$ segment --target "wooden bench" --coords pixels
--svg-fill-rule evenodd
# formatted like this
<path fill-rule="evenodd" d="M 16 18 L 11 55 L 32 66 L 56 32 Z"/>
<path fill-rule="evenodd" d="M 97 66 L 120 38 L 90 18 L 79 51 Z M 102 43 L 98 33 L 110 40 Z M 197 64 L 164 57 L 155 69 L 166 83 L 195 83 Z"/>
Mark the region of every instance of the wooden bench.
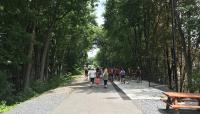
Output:
<path fill-rule="evenodd" d="M 190 108 L 193 109 L 191 108 L 195 109 L 199 109 L 200 107 L 200 106 L 196 106 L 184 105 L 171 105 L 171 107 L 175 109 L 186 108 Z"/>
<path fill-rule="evenodd" d="M 167 96 L 167 99 L 161 99 L 162 101 L 166 103 L 166 109 L 169 109 L 170 106 L 172 108 L 175 109 L 175 113 L 178 114 L 180 114 L 179 109 L 200 109 L 200 94 L 198 93 L 187 93 L 171 92 L 164 92 L 163 94 Z M 185 105 L 180 103 L 183 102 L 198 102 L 198 105 Z"/>

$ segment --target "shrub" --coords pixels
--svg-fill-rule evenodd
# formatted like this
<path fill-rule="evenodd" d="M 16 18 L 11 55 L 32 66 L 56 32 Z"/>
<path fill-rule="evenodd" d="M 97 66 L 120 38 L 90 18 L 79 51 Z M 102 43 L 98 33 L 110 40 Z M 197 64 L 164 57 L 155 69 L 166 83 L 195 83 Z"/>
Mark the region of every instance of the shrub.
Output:
<path fill-rule="evenodd" d="M 73 68 L 72 74 L 74 75 L 78 75 L 82 74 L 83 70 L 82 72 L 82 68 L 77 65 L 76 64 Z"/>
<path fill-rule="evenodd" d="M 14 90 L 12 88 L 13 84 L 7 81 L 7 76 L 5 72 L 0 71 L 0 101 L 7 101 L 8 103 L 13 101 L 13 98 L 12 95 L 13 97 L 12 93 Z"/>
<path fill-rule="evenodd" d="M 1 101 L 0 104 L 0 112 L 4 112 L 7 111 L 6 101 Z"/>
<path fill-rule="evenodd" d="M 191 79 L 192 77 L 191 81 L 192 79 L 192 83 L 190 84 L 189 85 L 189 89 L 191 92 L 200 91 L 200 71 L 195 70 L 193 73 Z"/>

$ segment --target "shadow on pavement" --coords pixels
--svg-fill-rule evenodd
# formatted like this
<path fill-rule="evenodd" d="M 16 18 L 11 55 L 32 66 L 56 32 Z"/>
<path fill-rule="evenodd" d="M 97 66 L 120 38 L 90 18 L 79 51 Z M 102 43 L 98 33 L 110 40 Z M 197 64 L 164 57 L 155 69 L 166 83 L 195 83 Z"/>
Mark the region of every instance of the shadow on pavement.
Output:
<path fill-rule="evenodd" d="M 103 80 L 100 81 L 102 82 L 98 85 L 94 85 L 94 87 L 90 87 L 89 84 L 89 83 L 90 82 L 86 81 L 79 83 L 70 84 L 70 86 L 69 87 L 73 89 L 74 90 L 76 91 L 74 92 L 82 93 L 84 92 L 88 94 L 97 93 L 106 93 L 111 92 L 116 90 L 120 97 L 124 100 L 131 100 L 116 84 L 109 82 L 108 83 L 108 88 L 104 88 L 103 84 Z M 118 99 L 116 98 L 105 98 L 108 99 Z"/>
<path fill-rule="evenodd" d="M 71 86 L 75 86 L 88 84 L 88 82 L 84 81 L 86 82 L 74 83 L 67 85 L 70 87 Z"/>
<path fill-rule="evenodd" d="M 111 88 L 113 88 L 111 84 L 109 83 L 108 82 L 108 87 L 106 90 L 103 86 L 103 84 L 96 85 L 96 84 L 92 87 L 91 88 L 89 82 L 83 82 L 82 83 L 70 84 L 72 85 L 68 86 L 74 90 L 76 91 L 74 92 L 83 93 L 84 92 L 88 94 L 97 93 L 103 93 L 111 91 L 113 91 L 113 89 Z"/>
<path fill-rule="evenodd" d="M 113 82 L 111 82 L 113 86 L 123 100 L 131 100 L 131 98 L 126 95 L 126 93 Z"/>
<path fill-rule="evenodd" d="M 68 86 L 74 90 L 74 93 L 86 93 L 89 95 L 93 95 L 93 93 L 108 93 L 112 94 L 117 91 L 120 97 L 108 97 L 104 99 L 110 100 L 115 99 L 119 99 L 121 96 L 121 99 L 126 100 L 132 100 L 134 104 L 138 106 L 139 109 L 143 110 L 143 113 L 146 114 L 175 114 L 173 109 L 166 110 L 163 108 L 162 110 L 162 107 L 165 107 L 165 104 L 161 101 L 157 99 L 158 100 L 150 99 L 136 99 L 134 100 L 129 97 L 126 92 L 124 92 L 123 88 L 118 87 L 118 85 L 113 83 L 108 82 L 108 87 L 106 90 L 103 86 L 103 83 L 101 79 L 101 84 L 97 85 L 93 86 L 95 87 L 90 87 L 89 82 L 90 81 L 85 81 L 71 84 Z M 154 86 L 149 88 L 147 84 L 147 86 L 135 86 L 135 84 L 132 84 L 134 85 L 130 88 L 125 88 L 128 89 L 140 90 L 135 93 L 133 93 L 137 96 L 143 95 L 144 94 L 148 94 L 150 91 L 152 96 L 154 96 L 154 94 L 151 93 L 155 91 L 151 88 L 155 88 L 163 91 L 164 89 L 165 91 L 165 86 L 161 86 L 157 85 Z M 192 110 L 180 109 L 180 113 L 183 114 L 200 114 L 200 112 L 196 110 Z M 132 81 L 131 83 L 127 84 L 128 85 L 126 86 L 131 85 Z M 144 90 L 146 89 L 149 90 L 149 91 Z M 155 95 L 157 94 L 159 94 L 155 92 Z M 139 82 L 138 84 L 140 84 Z"/>

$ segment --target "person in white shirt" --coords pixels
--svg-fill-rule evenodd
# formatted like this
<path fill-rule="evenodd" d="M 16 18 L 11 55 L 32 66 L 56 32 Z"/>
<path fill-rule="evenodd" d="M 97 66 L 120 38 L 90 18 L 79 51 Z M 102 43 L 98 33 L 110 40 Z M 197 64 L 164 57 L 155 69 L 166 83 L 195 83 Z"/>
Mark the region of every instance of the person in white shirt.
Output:
<path fill-rule="evenodd" d="M 125 84 L 125 71 L 122 67 L 121 70 L 120 74 L 121 78 L 121 83 Z"/>
<path fill-rule="evenodd" d="M 92 87 L 94 84 L 94 80 L 96 76 L 96 72 L 95 68 L 91 68 L 88 73 L 88 75 L 90 79 L 90 86 Z"/>

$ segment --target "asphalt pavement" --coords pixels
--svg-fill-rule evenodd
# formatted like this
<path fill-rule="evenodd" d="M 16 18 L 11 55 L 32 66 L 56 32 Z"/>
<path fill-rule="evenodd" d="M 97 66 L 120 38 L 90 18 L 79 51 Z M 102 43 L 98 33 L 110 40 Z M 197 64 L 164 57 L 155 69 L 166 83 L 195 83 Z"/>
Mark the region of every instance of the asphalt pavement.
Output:
<path fill-rule="evenodd" d="M 94 87 L 90 87 L 88 80 L 84 79 L 84 77 L 79 77 L 69 85 L 64 87 L 61 87 L 48 91 L 41 95 L 19 104 L 15 108 L 8 112 L 3 114 L 174 114 L 174 109 L 165 110 L 166 104 L 159 99 L 163 96 L 162 92 L 169 91 L 166 86 L 161 85 L 152 83 L 153 87 L 149 87 L 148 82 L 144 81 L 141 83 L 137 83 L 134 79 L 125 84 L 121 84 L 120 82 L 116 81 L 113 83 L 108 82 L 108 89 L 103 88 L 103 82 L 99 85 L 95 85 Z M 188 109 L 180 109 L 181 114 L 199 114 L 199 111 L 195 110 Z"/>
<path fill-rule="evenodd" d="M 85 81 L 81 81 L 78 83 L 73 84 L 69 87 L 74 91 L 70 94 L 70 96 L 65 99 L 62 104 L 61 104 L 52 112 L 48 114 L 142 114 L 141 110 L 135 105 L 134 104 L 131 99 L 125 98 L 127 97 L 119 94 L 124 94 L 117 91 L 115 89 L 109 81 L 108 86 L 108 88 L 107 89 L 103 88 L 103 84 L 102 83 L 99 85 L 95 85 L 94 87 L 90 87 L 88 83 L 85 83 Z M 83 80 L 85 79 L 80 79 Z"/>

